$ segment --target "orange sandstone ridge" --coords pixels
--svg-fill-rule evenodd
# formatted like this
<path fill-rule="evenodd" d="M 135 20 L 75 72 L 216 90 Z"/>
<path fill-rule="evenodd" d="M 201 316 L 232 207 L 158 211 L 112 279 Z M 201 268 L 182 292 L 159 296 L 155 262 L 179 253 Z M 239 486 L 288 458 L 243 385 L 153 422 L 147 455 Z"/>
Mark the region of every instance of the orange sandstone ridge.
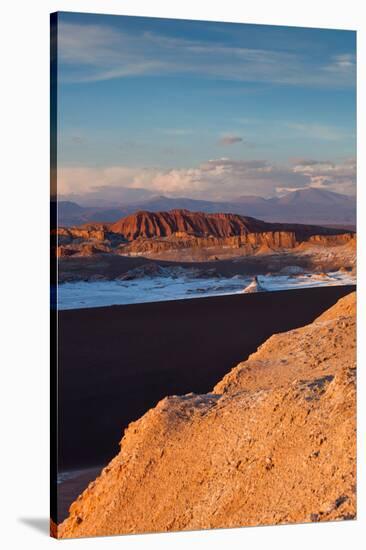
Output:
<path fill-rule="evenodd" d="M 86 224 L 79 227 L 61 228 L 54 231 L 58 236 L 57 256 L 90 255 L 110 252 L 120 254 L 160 254 L 174 249 L 226 247 L 235 249 L 242 248 L 245 254 L 252 254 L 264 248 L 269 250 L 292 249 L 304 242 L 329 246 L 341 245 L 354 240 L 353 232 L 332 228 L 308 225 L 279 223 L 270 223 L 250 217 L 235 214 L 191 212 L 187 210 L 173 210 L 166 212 L 153 212 L 141 211 L 109 224 L 102 223 Z"/>
<path fill-rule="evenodd" d="M 355 328 L 356 298 L 352 292 L 312 323 L 302 328 L 272 336 L 253 354 L 224 377 L 209 394 L 167 397 L 128 427 L 122 440 L 120 452 L 70 507 L 70 516 L 57 528 L 57 536 L 61 538 L 276 524 L 351 519 L 356 516 Z"/>
<path fill-rule="evenodd" d="M 253 232 L 259 232 L 274 227 L 275 224 L 270 224 L 254 218 L 241 216 L 236 214 L 220 213 L 212 214 L 196 212 L 191 212 L 187 210 L 173 210 L 166 212 L 153 212 L 141 211 L 121 219 L 115 223 L 110 225 L 110 231 L 124 235 L 126 239 L 131 240 L 138 238 L 169 237 L 177 234 L 183 236 L 189 235 L 199 237 L 211 236 L 217 238 L 222 238 L 243 235 Z"/>

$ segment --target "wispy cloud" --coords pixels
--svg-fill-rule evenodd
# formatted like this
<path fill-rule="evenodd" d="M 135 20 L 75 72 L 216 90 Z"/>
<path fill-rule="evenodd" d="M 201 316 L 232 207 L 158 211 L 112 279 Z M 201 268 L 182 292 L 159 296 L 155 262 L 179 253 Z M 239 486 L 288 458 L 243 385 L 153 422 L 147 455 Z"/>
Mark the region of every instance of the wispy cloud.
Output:
<path fill-rule="evenodd" d="M 72 135 L 70 138 L 70 139 L 73 144 L 80 145 L 84 144 L 86 141 L 84 137 L 79 135 Z"/>
<path fill-rule="evenodd" d="M 162 128 L 158 130 L 163 134 L 170 136 L 175 136 L 177 137 L 189 135 L 193 133 L 193 131 L 189 129 L 183 128 Z"/>
<path fill-rule="evenodd" d="M 353 54 L 340 54 L 331 57 L 330 64 L 325 67 L 327 71 L 334 72 L 339 72 L 344 71 L 346 74 L 350 71 L 354 71 L 356 67 L 356 56 Z"/>
<path fill-rule="evenodd" d="M 325 125 L 316 123 L 289 122 L 284 124 L 288 129 L 292 130 L 300 136 L 312 139 L 318 139 L 326 141 L 339 141 L 344 139 L 348 139 L 353 136 L 346 132 L 342 129 L 334 126 Z"/>
<path fill-rule="evenodd" d="M 86 82 L 144 75 L 157 75 L 188 74 L 202 77 L 236 81 L 324 87 L 347 87 L 355 85 L 355 63 L 349 54 L 333 56 L 321 62 L 317 61 L 309 54 L 254 48 L 234 47 L 224 43 L 216 43 L 164 36 L 150 32 L 128 33 L 106 25 L 69 23 L 61 21 L 59 27 L 59 58 L 61 62 L 61 79 L 70 82 Z"/>
<path fill-rule="evenodd" d="M 222 135 L 219 140 L 219 144 L 226 145 L 230 145 L 242 142 L 244 141 L 243 138 L 237 135 L 229 134 L 224 134 L 226 135 Z"/>

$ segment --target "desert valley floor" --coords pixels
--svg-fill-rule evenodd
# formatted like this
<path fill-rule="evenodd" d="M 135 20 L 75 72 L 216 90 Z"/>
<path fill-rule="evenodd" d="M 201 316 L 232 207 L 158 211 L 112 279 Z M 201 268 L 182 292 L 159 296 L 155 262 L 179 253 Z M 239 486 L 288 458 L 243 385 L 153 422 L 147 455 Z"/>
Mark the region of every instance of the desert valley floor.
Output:
<path fill-rule="evenodd" d="M 233 214 L 207 214 L 174 209 L 169 212 L 138 212 L 112 223 L 89 223 L 74 227 L 59 228 L 53 234 L 58 270 L 51 301 L 58 328 L 58 469 L 57 498 L 53 509 L 54 535 L 65 537 L 353 518 L 355 514 L 354 430 L 356 234 L 351 228 L 272 223 Z"/>

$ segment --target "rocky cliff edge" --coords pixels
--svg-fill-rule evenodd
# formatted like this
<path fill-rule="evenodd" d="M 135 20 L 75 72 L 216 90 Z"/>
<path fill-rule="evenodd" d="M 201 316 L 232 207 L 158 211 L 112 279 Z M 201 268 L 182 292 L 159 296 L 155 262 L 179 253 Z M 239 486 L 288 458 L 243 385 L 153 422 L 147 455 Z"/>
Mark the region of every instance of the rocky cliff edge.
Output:
<path fill-rule="evenodd" d="M 355 335 L 356 297 L 352 292 L 310 325 L 271 337 L 246 361 L 238 365 L 208 394 L 167 397 L 128 427 L 122 440 L 120 453 L 105 467 L 101 474 L 70 507 L 70 516 L 58 527 L 57 536 L 61 538 L 148 532 L 184 530 L 351 519 L 355 518 L 356 508 Z"/>

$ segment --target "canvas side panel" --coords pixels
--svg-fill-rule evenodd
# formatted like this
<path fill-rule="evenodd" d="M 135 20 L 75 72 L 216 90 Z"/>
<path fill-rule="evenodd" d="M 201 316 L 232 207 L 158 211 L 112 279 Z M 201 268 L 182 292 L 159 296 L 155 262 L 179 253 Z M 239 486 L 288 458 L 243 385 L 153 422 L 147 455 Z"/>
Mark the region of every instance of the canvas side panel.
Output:
<path fill-rule="evenodd" d="M 52 233 L 57 226 L 57 98 L 57 75 L 58 71 L 57 50 L 58 14 L 53 12 L 50 16 L 50 230 L 50 346 L 50 535 L 57 538 L 58 509 L 57 502 L 58 443 L 58 409 L 57 380 L 58 376 L 57 359 L 58 341 L 57 320 L 57 259 L 55 251 L 57 237 Z"/>

